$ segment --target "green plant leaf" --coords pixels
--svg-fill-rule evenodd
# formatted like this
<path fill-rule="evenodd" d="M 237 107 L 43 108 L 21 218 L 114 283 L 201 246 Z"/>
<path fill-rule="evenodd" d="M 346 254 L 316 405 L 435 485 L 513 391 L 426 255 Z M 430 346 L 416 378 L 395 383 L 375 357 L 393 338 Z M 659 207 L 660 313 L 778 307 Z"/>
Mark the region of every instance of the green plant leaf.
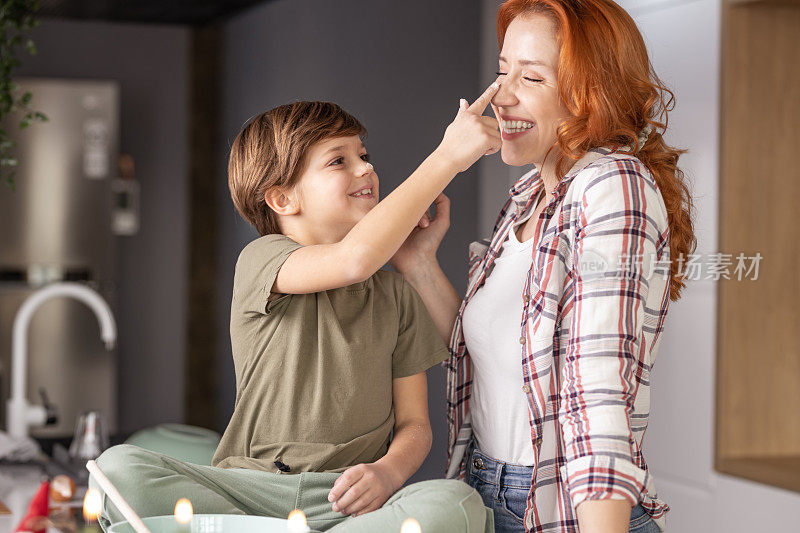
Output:
<path fill-rule="evenodd" d="M 0 0 L 0 122 L 16 111 L 23 115 L 19 123 L 19 129 L 25 129 L 34 121 L 45 122 L 48 118 L 42 113 L 30 108 L 33 96 L 30 90 L 18 97 L 19 86 L 12 78 L 15 71 L 21 64 L 16 47 L 22 44 L 30 55 L 35 55 L 37 51 L 35 44 L 28 34 L 30 30 L 39 24 L 37 17 L 39 0 Z M 16 144 L 4 129 L 0 128 L 0 174 L 11 189 L 15 189 L 14 170 L 20 163 L 10 152 Z"/>
<path fill-rule="evenodd" d="M 5 180 L 7 184 L 14 193 L 15 191 L 15 185 L 14 174 L 12 173 L 7 176 L 6 176 Z"/>

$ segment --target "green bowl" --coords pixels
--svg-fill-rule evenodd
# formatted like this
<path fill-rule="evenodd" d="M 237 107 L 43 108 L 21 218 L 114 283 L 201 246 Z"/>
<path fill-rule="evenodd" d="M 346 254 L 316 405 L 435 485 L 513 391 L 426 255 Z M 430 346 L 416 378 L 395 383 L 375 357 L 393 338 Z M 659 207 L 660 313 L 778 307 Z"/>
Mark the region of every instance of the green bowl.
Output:
<path fill-rule="evenodd" d="M 223 514 L 195 514 L 190 524 L 182 525 L 177 523 L 174 516 L 160 516 L 143 518 L 142 520 L 151 533 L 287 533 L 287 520 L 269 517 Z M 134 528 L 127 522 L 119 522 L 110 526 L 107 533 L 135 533 Z"/>

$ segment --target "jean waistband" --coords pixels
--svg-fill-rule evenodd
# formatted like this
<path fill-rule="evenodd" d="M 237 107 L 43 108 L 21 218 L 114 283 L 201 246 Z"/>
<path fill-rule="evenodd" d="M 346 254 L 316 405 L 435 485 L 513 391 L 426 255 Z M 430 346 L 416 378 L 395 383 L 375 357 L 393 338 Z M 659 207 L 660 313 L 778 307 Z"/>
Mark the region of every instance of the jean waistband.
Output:
<path fill-rule="evenodd" d="M 504 462 L 487 455 L 475 446 L 474 440 L 472 440 L 467 451 L 467 468 L 469 472 L 487 483 L 511 487 L 526 488 L 531 487 L 534 467 Z"/>

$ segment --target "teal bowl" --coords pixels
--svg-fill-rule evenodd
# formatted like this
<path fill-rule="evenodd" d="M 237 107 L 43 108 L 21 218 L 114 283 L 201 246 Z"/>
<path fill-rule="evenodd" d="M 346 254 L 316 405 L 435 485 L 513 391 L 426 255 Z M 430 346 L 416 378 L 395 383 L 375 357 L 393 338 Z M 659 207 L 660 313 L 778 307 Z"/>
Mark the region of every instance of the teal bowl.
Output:
<path fill-rule="evenodd" d="M 177 523 L 174 516 L 160 516 L 143 518 L 142 520 L 151 533 L 287 533 L 287 520 L 269 517 L 221 514 L 195 514 L 190 524 L 182 525 Z M 110 526 L 107 533 L 135 533 L 134 528 L 127 522 L 118 522 Z"/>

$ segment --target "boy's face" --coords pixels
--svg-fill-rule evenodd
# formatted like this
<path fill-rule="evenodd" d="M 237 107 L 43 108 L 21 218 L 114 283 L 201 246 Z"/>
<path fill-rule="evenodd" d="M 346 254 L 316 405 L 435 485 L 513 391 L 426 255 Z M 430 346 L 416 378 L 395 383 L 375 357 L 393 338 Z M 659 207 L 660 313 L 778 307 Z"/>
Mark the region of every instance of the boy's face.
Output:
<path fill-rule="evenodd" d="M 379 184 L 378 177 L 368 162 L 370 157 L 358 135 L 325 139 L 311 146 L 306 153 L 305 169 L 294 188 L 300 208 L 299 220 L 305 227 L 308 234 L 314 236 L 318 243 L 328 243 L 340 241 L 364 215 L 378 203 L 379 193 Z"/>

